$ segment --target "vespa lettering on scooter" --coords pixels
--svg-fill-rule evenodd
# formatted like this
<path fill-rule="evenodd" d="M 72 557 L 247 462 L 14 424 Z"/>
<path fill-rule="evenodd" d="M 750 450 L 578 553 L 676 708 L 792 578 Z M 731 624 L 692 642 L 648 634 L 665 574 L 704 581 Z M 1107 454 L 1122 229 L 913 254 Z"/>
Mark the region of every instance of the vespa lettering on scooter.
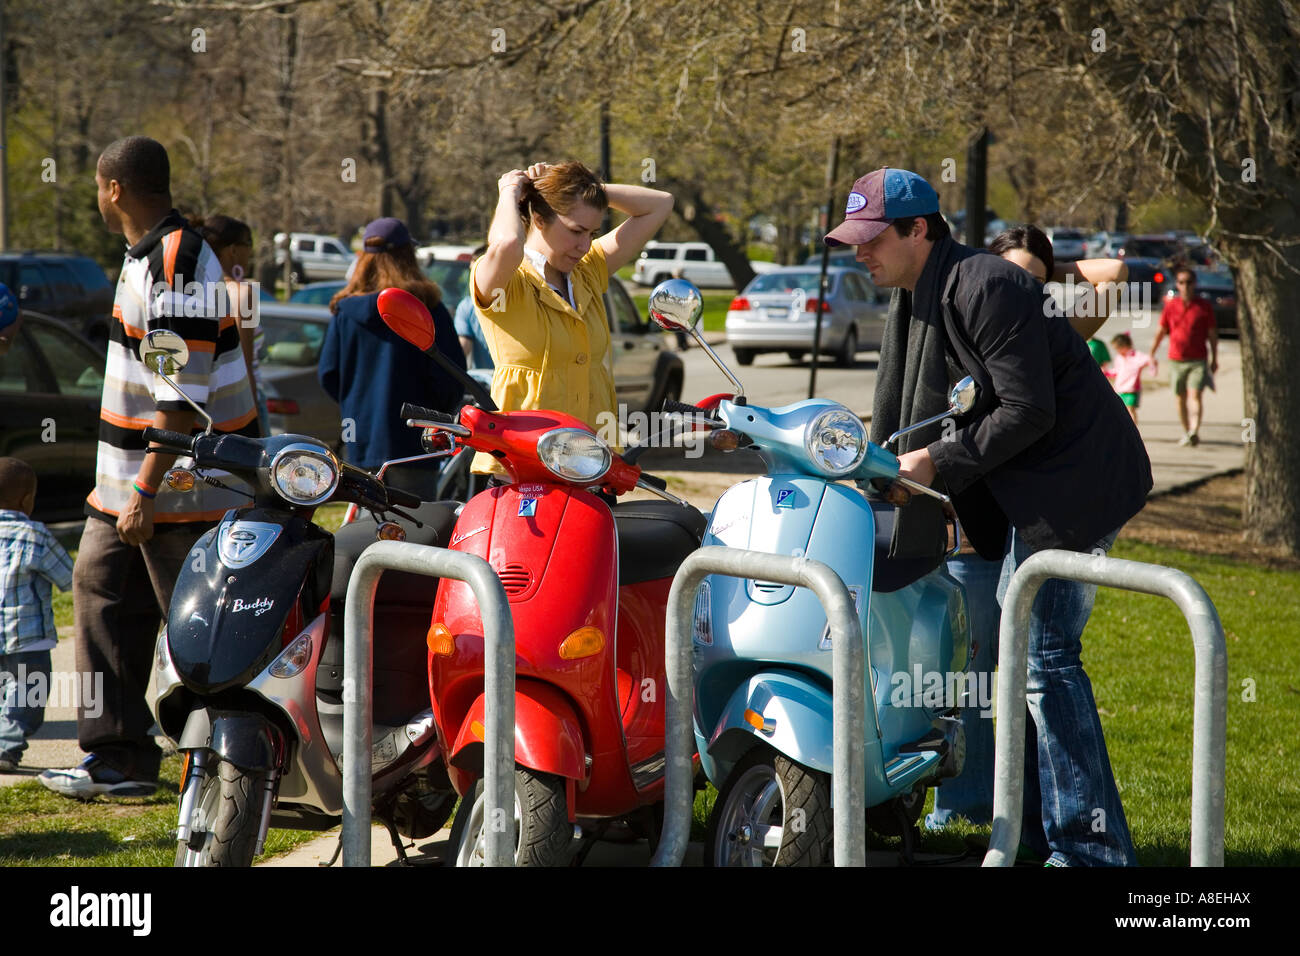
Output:
<path fill-rule="evenodd" d="M 894 506 L 868 497 L 849 483 L 889 478 L 917 492 L 947 499 L 930 488 L 899 478 L 897 457 L 868 441 L 861 418 L 839 403 L 815 398 L 776 408 L 759 407 L 739 395 L 691 410 L 727 436 L 721 447 L 746 447 L 759 452 L 768 474 L 734 485 L 717 501 L 703 543 L 783 554 L 802 554 L 832 567 L 854 596 L 866 644 L 866 667 L 874 704 L 867 716 L 865 751 L 867 822 L 879 832 L 903 835 L 905 854 L 928 786 L 960 771 L 965 746 L 955 711 L 937 709 L 920 699 L 890 702 L 891 675 L 898 671 L 964 671 L 969 655 L 963 588 L 942 568 L 941 560 L 899 561 L 888 557 Z M 814 865 L 828 861 L 830 851 L 831 657 L 826 616 L 812 591 L 768 582 L 711 576 L 700 590 L 694 622 L 694 725 L 701 766 L 720 791 L 708 824 L 705 852 L 714 865 Z M 698 332 L 698 291 L 682 280 L 669 280 L 651 293 L 651 314 L 664 328 Z M 974 405 L 974 383 L 961 382 L 948 414 L 960 414 Z M 714 354 L 713 358 L 736 386 L 739 382 Z"/>

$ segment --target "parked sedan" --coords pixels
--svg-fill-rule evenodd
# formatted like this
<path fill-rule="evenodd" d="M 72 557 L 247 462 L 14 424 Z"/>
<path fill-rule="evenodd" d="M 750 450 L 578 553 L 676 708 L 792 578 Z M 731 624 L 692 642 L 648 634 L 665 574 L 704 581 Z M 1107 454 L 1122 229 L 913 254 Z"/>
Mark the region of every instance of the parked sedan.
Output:
<path fill-rule="evenodd" d="M 859 349 L 879 350 L 887 309 L 887 296 L 874 288 L 869 276 L 856 269 L 837 267 L 827 269 L 828 293 L 824 302 L 818 302 L 820 272 L 803 266 L 785 267 L 755 278 L 731 303 L 726 319 L 727 340 L 739 365 L 750 365 L 757 354 L 782 350 L 797 362 L 812 348 L 817 309 L 822 315 L 820 351 L 833 353 L 841 366 L 851 366 Z"/>
<path fill-rule="evenodd" d="M 7 352 L 0 356 L 0 456 L 19 458 L 29 463 L 37 472 L 38 488 L 33 517 L 46 523 L 82 518 L 85 499 L 94 486 L 105 356 L 55 318 L 24 310 L 21 325 Z"/>
<path fill-rule="evenodd" d="M 327 327 L 332 316 L 327 307 L 290 302 L 282 304 L 262 303 L 260 318 L 265 337 L 259 357 L 259 369 L 266 400 L 272 434 L 291 433 L 309 435 L 336 447 L 340 445 L 342 428 L 338 404 L 324 390 L 317 377 L 317 366 Z"/>
<path fill-rule="evenodd" d="M 1226 269 L 1213 269 L 1197 268 L 1195 272 L 1197 279 L 1196 287 L 1197 293 L 1208 299 L 1212 306 L 1217 330 L 1220 335 L 1234 338 L 1238 336 L 1235 285 L 1231 272 Z M 1176 287 L 1169 289 L 1165 296 L 1166 301 L 1178 295 Z"/>

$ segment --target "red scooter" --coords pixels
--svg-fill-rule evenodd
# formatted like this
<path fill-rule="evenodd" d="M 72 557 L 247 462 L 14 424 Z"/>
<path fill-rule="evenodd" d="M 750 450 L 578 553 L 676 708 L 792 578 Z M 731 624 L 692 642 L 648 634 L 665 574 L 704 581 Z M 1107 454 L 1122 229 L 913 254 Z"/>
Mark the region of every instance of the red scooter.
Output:
<path fill-rule="evenodd" d="M 679 563 L 698 547 L 707 519 L 634 464 L 638 448 L 619 457 L 578 418 L 551 411 L 502 412 L 466 405 L 457 418 L 407 406 L 413 424 L 440 429 L 465 446 L 493 455 L 509 473 L 510 483 L 489 487 L 462 508 L 447 547 L 483 557 L 499 575 L 511 607 L 516 639 L 515 815 L 518 865 L 560 865 L 571 861 L 578 823 L 589 835 L 575 860 L 580 863 L 593 842 L 616 820 L 653 839 L 662 807 L 665 699 L 664 634 L 668 592 Z M 463 797 L 452 832 L 452 848 L 458 865 L 475 865 L 483 856 L 484 640 L 478 605 L 465 582 L 441 580 L 429 633 L 429 680 L 433 711 L 454 787 Z M 393 329 L 423 350 L 433 349 L 431 318 L 417 298 L 389 289 L 379 298 L 380 313 Z M 614 504 L 612 498 L 638 486 L 669 500 Z"/>

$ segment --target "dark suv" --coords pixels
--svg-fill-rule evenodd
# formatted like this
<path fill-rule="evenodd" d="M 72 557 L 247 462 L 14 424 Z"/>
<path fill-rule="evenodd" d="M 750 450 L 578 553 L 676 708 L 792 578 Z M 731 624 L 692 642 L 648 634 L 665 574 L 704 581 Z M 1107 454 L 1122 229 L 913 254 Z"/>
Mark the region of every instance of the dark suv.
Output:
<path fill-rule="evenodd" d="M 22 309 L 34 311 L 59 319 L 99 348 L 107 343 L 115 290 L 104 271 L 94 259 L 74 253 L 25 251 L 0 253 L 0 280 L 14 292 Z"/>

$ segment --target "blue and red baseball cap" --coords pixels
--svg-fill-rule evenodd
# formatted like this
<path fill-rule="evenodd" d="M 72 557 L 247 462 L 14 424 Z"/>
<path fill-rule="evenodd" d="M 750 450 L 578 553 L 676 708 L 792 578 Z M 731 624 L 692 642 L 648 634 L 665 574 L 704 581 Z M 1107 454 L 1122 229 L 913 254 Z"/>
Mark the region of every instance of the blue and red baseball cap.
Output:
<path fill-rule="evenodd" d="M 871 241 L 895 219 L 926 215 L 939 212 L 939 196 L 924 178 L 908 170 L 883 167 L 857 179 L 849 194 L 845 212 L 846 220 L 825 236 L 827 246 L 858 245 Z"/>

